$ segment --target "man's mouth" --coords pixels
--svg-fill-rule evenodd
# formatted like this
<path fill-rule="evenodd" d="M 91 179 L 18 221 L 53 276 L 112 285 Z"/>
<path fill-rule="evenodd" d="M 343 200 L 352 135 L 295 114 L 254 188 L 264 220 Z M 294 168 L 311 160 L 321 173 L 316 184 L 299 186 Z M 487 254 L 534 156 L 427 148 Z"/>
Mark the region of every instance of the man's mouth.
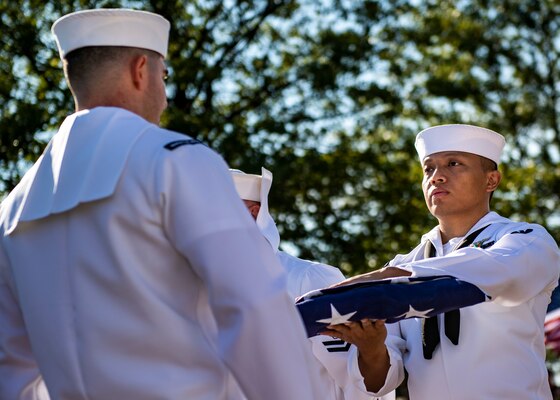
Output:
<path fill-rule="evenodd" d="M 445 190 L 441 189 L 436 189 L 438 190 L 434 190 L 431 195 L 432 198 L 437 198 L 442 197 L 448 194 L 449 192 Z"/>

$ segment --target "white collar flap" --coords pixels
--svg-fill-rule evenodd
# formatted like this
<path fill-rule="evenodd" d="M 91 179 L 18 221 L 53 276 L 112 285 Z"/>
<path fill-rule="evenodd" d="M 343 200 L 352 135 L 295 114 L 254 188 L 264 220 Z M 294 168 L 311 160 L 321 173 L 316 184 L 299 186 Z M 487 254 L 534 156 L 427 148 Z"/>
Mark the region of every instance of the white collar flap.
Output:
<path fill-rule="evenodd" d="M 101 199 L 112 195 L 123 169 L 129 152 L 138 138 L 153 125 L 140 117 L 126 110 L 109 107 L 101 107 L 78 112 L 67 117 L 39 159 L 26 174 L 20 183 L 4 202 L 2 219 L 7 222 L 6 234 L 16 229 L 18 221 L 30 221 L 42 218 L 54 213 L 60 213 L 71 209 L 82 203 Z"/>

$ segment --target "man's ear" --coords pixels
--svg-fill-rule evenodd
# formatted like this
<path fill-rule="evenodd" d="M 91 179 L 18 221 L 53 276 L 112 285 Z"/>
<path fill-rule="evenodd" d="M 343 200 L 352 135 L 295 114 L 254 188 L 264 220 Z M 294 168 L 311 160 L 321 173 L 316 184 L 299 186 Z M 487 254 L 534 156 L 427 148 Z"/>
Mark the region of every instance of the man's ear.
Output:
<path fill-rule="evenodd" d="M 497 170 L 492 170 L 494 171 L 489 171 L 487 174 L 487 192 L 491 192 L 495 190 L 498 187 L 501 180 L 501 173 Z"/>
<path fill-rule="evenodd" d="M 132 82 L 135 89 L 142 90 L 147 86 L 149 76 L 148 72 L 149 68 L 149 61 L 148 56 L 144 54 L 140 54 L 132 58 L 129 65 L 131 74 Z"/>

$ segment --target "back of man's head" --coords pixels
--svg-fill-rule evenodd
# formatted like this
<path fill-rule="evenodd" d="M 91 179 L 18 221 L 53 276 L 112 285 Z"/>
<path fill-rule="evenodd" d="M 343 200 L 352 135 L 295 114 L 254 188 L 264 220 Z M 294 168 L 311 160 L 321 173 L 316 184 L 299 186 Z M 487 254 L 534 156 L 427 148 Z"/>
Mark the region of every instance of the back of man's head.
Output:
<path fill-rule="evenodd" d="M 91 46 L 77 49 L 67 54 L 63 62 L 64 73 L 72 92 L 77 98 L 84 99 L 89 95 L 99 92 L 105 92 L 111 89 L 115 89 L 119 82 L 120 75 L 124 70 L 128 62 L 133 58 L 141 54 L 149 54 L 147 50 L 135 48 L 118 46 Z"/>
<path fill-rule="evenodd" d="M 170 26 L 167 20 L 159 15 L 143 11 L 124 9 L 94 9 L 75 12 L 62 17 L 53 24 L 52 32 L 55 36 L 67 80 L 77 102 L 85 102 L 93 96 L 106 95 L 119 90 L 122 78 L 130 61 L 141 55 L 147 56 L 152 62 L 166 56 Z"/>

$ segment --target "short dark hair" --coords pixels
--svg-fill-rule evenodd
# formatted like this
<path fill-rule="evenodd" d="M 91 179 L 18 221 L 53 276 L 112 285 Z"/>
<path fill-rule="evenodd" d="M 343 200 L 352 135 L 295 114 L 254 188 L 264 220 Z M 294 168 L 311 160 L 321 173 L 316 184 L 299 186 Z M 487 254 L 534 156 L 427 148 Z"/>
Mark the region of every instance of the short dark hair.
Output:
<path fill-rule="evenodd" d="M 108 65 L 116 62 L 124 57 L 130 50 L 131 48 L 106 46 L 93 46 L 80 48 L 72 51 L 66 55 L 63 64 L 66 77 L 71 88 L 75 89 L 88 82 L 91 77 L 95 75 L 95 72 L 101 70 Z"/>
<path fill-rule="evenodd" d="M 494 171 L 498 169 L 496 162 L 494 162 L 494 161 L 482 156 L 480 156 L 481 163 L 484 171 L 486 172 L 490 171 Z"/>
<path fill-rule="evenodd" d="M 131 47 L 119 46 L 91 46 L 77 49 L 72 51 L 66 55 L 63 63 L 64 71 L 70 87 L 74 92 L 82 88 L 86 88 L 92 82 L 91 80 L 98 73 L 107 67 L 121 62 L 132 56 L 144 54 L 154 57 L 159 57 L 158 53 L 148 50 Z"/>

